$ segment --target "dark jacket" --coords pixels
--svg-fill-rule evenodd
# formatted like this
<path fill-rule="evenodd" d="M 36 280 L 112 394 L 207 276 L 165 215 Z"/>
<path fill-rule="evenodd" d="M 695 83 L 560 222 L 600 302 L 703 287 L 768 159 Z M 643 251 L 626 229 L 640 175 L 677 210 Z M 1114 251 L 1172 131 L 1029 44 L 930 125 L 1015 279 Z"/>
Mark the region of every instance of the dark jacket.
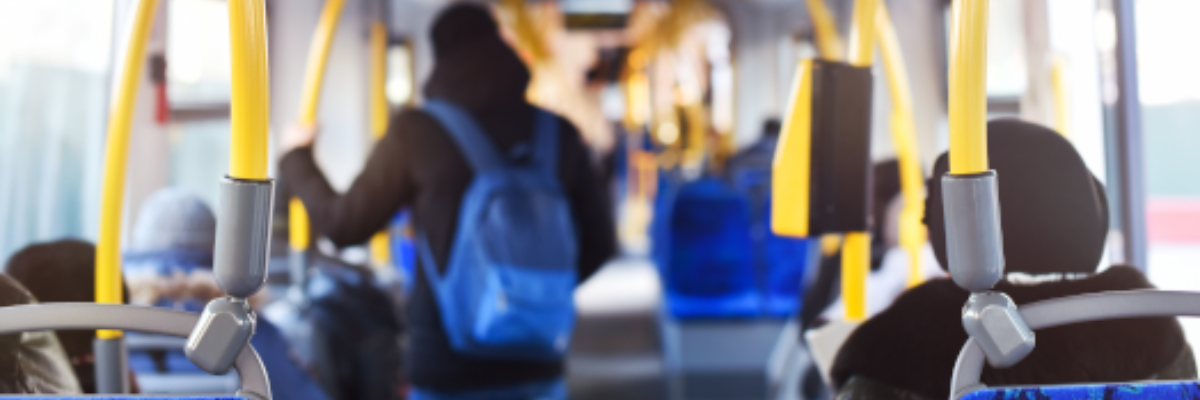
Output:
<path fill-rule="evenodd" d="M 1097 182 L 1070 143 L 1048 128 L 1014 120 L 1001 120 L 989 122 L 988 152 L 991 168 L 997 171 L 1006 271 L 1050 277 L 1084 275 L 1083 279 L 1068 279 L 1021 285 L 1003 279 L 994 289 L 1010 296 L 1018 305 L 1067 296 L 1106 291 L 1154 288 L 1143 274 L 1131 267 L 1117 266 L 1092 276 L 1102 257 L 1108 228 L 1108 208 L 1103 186 Z M 831 374 L 841 399 L 883 398 L 940 399 L 948 398 L 955 359 L 968 338 L 961 323 L 962 308 L 970 294 L 948 279 L 936 279 L 919 286 L 904 294 L 888 309 L 864 323 L 847 340 L 835 359 Z M 1032 385 L 1193 378 L 1196 373 L 1193 357 L 1175 318 L 1141 318 L 1088 322 L 1036 331 L 1037 347 L 1026 359 L 1007 369 L 985 368 L 982 379 L 987 385 Z M 926 220 L 935 254 L 945 269 L 947 256 L 941 179 L 948 170 L 948 156 L 944 153 L 937 161 L 927 187 Z"/>
<path fill-rule="evenodd" d="M 875 398 L 861 389 L 862 382 L 850 383 L 853 378 L 866 378 L 898 392 L 906 392 L 917 396 L 911 399 L 944 399 L 948 397 L 954 363 L 967 338 L 960 319 L 961 309 L 970 294 L 947 279 L 932 280 L 905 293 L 888 309 L 861 325 L 849 338 L 836 358 L 831 374 L 836 386 L 841 388 L 838 399 L 864 399 Z M 1189 379 L 1195 377 L 1195 367 L 1179 324 L 1174 318 L 1146 318 L 1090 322 L 1040 330 L 1036 332 L 1037 346 L 1028 358 L 1008 369 L 985 368 L 981 381 L 989 385 L 1031 385 L 1094 382 L 1119 382 L 1152 379 Z M 1065 296 L 1112 290 L 1148 289 L 1153 287 L 1141 273 L 1130 267 L 1118 266 L 1086 279 L 1025 286 L 1002 282 L 995 288 L 1009 295 L 1018 305 Z M 1164 373 L 1177 370 L 1180 362 L 1191 367 L 1182 374 Z"/>
<path fill-rule="evenodd" d="M 363 243 L 386 226 L 393 215 L 402 209 L 411 207 L 417 229 L 426 235 L 439 266 L 445 266 L 455 232 L 461 199 L 474 174 L 452 139 L 431 116 L 417 108 L 403 109 L 392 117 L 387 135 L 375 146 L 363 170 L 346 193 L 335 193 L 316 166 L 310 147 L 297 149 L 285 155 L 281 162 L 282 177 L 306 205 L 315 231 L 341 246 Z M 531 75 L 514 52 L 502 41 L 485 9 L 481 14 L 467 9 L 484 9 L 460 4 L 443 13 L 433 31 L 437 64 L 425 88 L 426 97 L 449 101 L 465 109 L 479 122 L 501 152 L 532 138 L 535 108 L 523 99 Z M 427 278 L 417 267 L 416 284 L 408 305 L 407 316 L 411 339 L 407 362 L 411 384 L 423 388 L 445 390 L 492 387 L 561 377 L 563 363 L 490 360 L 468 357 L 455 353 L 447 340 Z M 608 200 L 591 164 L 589 154 L 575 126 L 560 118 L 559 177 L 569 198 L 579 234 L 581 256 L 578 273 L 582 282 L 615 252 L 615 234 Z M 458 23 L 445 23 L 457 17 Z"/>

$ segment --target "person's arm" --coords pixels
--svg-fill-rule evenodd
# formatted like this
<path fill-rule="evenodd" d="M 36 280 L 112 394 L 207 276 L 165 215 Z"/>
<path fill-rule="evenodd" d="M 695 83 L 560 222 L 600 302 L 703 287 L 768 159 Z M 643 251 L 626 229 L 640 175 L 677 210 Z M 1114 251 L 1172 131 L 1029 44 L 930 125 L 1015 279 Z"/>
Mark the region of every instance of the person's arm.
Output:
<path fill-rule="evenodd" d="M 564 153 L 560 155 L 560 163 L 566 163 L 564 173 L 573 216 L 577 224 L 580 254 L 578 276 L 581 283 L 592 275 L 616 253 L 616 238 L 613 218 L 607 191 L 590 162 L 589 152 L 576 129 L 568 122 L 562 121 L 563 143 L 561 148 Z"/>
<path fill-rule="evenodd" d="M 362 243 L 386 226 L 397 211 L 406 204 L 411 204 L 415 191 L 403 142 L 397 127 L 404 124 L 392 123 L 388 134 L 376 144 L 364 168 L 346 193 L 339 194 L 330 185 L 316 164 L 311 146 L 298 147 L 288 152 L 280 162 L 281 175 L 289 187 L 292 195 L 299 197 L 306 207 L 314 233 L 327 237 L 339 248 Z"/>

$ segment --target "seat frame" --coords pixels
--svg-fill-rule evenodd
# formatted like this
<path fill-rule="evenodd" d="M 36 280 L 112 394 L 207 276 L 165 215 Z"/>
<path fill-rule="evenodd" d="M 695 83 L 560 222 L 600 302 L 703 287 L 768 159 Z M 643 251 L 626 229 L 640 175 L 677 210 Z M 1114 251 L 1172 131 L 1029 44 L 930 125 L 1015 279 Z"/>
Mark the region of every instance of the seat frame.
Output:
<path fill-rule="evenodd" d="M 104 329 L 127 330 L 181 337 L 188 337 L 197 325 L 200 315 L 195 313 L 152 307 L 91 303 L 48 303 L 5 307 L 0 307 L 0 334 L 8 334 L 44 330 L 81 330 Z M 266 369 L 259 356 L 252 346 L 248 344 L 237 354 L 234 366 L 240 376 L 241 388 L 235 395 L 250 400 L 272 400 Z M 115 398 L 110 394 L 94 396 L 83 396 L 83 398 Z"/>
<path fill-rule="evenodd" d="M 1047 300 L 1019 306 L 1020 315 L 1031 329 L 1035 330 L 1084 322 L 1128 318 L 1161 317 L 1200 317 L 1200 293 L 1194 292 L 1150 290 L 1133 290 L 1129 291 L 1114 291 L 1079 295 Z M 951 400 L 958 400 L 973 392 L 988 388 L 981 380 L 986 357 L 981 347 L 972 339 L 968 339 L 957 359 L 951 383 Z"/>

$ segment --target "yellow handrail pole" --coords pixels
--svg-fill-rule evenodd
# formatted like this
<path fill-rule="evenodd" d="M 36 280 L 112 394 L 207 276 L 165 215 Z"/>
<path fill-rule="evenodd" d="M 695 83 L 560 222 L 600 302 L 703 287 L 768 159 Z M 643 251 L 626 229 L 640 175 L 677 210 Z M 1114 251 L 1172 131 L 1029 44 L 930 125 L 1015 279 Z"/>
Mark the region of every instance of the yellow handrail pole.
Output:
<path fill-rule="evenodd" d="M 819 53 L 822 59 L 829 61 L 843 61 L 845 58 L 845 46 L 842 38 L 838 31 L 835 18 L 823 0 L 806 0 L 807 6 L 814 29 L 815 42 Z"/>
<path fill-rule="evenodd" d="M 267 54 L 265 0 L 228 0 L 231 53 L 231 156 L 229 177 L 237 179 L 263 181 L 267 180 L 269 128 L 269 75 Z"/>
<path fill-rule="evenodd" d="M 800 62 L 793 78 L 790 100 L 782 123 L 779 141 L 773 158 L 772 173 L 772 215 L 771 226 L 774 234 L 781 236 L 804 238 L 809 236 L 810 220 L 810 208 L 812 120 L 813 60 L 807 59 Z"/>
<path fill-rule="evenodd" d="M 1065 58 L 1059 57 L 1053 61 L 1051 68 L 1051 85 L 1053 100 L 1055 123 L 1055 129 L 1063 136 L 1069 139 L 1071 134 L 1070 117 L 1069 109 L 1070 105 L 1067 81 L 1066 75 L 1067 71 L 1067 64 Z"/>
<path fill-rule="evenodd" d="M 986 89 L 988 10 L 989 0 L 956 0 L 954 10 L 954 21 L 951 42 L 949 109 L 950 141 L 950 173 L 954 175 L 976 174 L 988 171 L 986 119 Z"/>
<path fill-rule="evenodd" d="M 300 125 L 310 128 L 315 128 L 318 105 L 329 52 L 336 29 L 346 0 L 327 0 L 325 4 L 310 46 L 306 67 L 303 90 L 301 100 Z M 309 245 L 309 226 L 307 213 L 302 202 L 294 198 L 289 201 L 289 244 L 292 249 L 298 251 L 306 250 Z"/>
<path fill-rule="evenodd" d="M 381 21 L 375 21 L 370 28 L 369 46 L 370 50 L 370 86 L 371 134 L 376 141 L 383 138 L 388 128 L 389 106 L 385 91 L 387 72 L 388 33 L 386 25 Z M 389 265 L 391 261 L 389 232 L 385 229 L 377 233 L 370 239 L 369 246 L 372 262 L 377 267 Z"/>
<path fill-rule="evenodd" d="M 922 224 L 924 209 L 924 187 L 920 156 L 916 139 L 911 94 L 907 73 L 900 45 L 886 5 L 879 4 L 876 21 L 876 29 L 891 100 L 891 132 L 899 167 L 901 190 L 904 206 L 899 217 L 899 239 L 901 247 L 909 254 L 910 266 L 908 286 L 915 286 L 923 281 L 920 259 L 920 250 L 926 239 Z"/>
<path fill-rule="evenodd" d="M 142 74 L 145 63 L 145 51 L 159 0 L 141 0 L 138 4 L 127 46 L 119 82 L 111 104 L 107 129 L 104 170 L 103 190 L 101 198 L 100 221 L 95 268 L 95 291 L 97 303 L 119 304 L 123 303 L 120 247 L 122 215 L 130 134 L 138 88 L 142 80 Z M 97 330 L 97 336 L 101 339 L 117 339 L 124 334 L 118 330 Z"/>
<path fill-rule="evenodd" d="M 386 25 L 381 21 L 376 21 L 371 25 L 369 42 L 370 54 L 370 87 L 371 133 L 374 140 L 381 140 L 385 135 L 388 127 L 389 111 L 389 103 L 386 97 L 387 69 L 388 33 Z"/>
<path fill-rule="evenodd" d="M 866 282 L 870 266 L 870 234 L 866 232 L 847 232 L 844 240 L 842 262 L 842 295 L 845 307 L 844 320 L 851 322 L 863 321 L 867 318 Z M 874 60 L 876 32 L 875 23 L 878 14 L 879 0 L 856 0 L 853 13 L 853 24 L 851 28 L 850 45 L 848 63 L 853 66 L 863 68 L 872 67 Z"/>

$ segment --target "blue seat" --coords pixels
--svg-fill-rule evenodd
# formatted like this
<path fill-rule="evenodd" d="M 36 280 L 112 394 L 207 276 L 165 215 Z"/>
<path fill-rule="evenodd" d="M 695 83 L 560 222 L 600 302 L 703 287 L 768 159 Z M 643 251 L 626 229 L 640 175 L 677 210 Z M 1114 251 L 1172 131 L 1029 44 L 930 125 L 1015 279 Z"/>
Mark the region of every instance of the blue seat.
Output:
<path fill-rule="evenodd" d="M 655 247 L 665 290 L 667 313 L 676 318 L 729 318 L 758 317 L 762 309 L 755 267 L 754 249 L 750 231 L 751 221 L 749 205 L 745 199 L 721 180 L 711 177 L 704 177 L 679 187 L 673 194 L 668 190 L 656 211 L 658 223 Z"/>
<path fill-rule="evenodd" d="M 959 400 L 1088 400 L 1092 399 L 1103 400 L 1164 399 L 1200 399 L 1200 382 L 1151 382 L 1149 383 L 1129 383 L 1039 387 L 1025 388 L 991 388 L 970 393 Z"/>

